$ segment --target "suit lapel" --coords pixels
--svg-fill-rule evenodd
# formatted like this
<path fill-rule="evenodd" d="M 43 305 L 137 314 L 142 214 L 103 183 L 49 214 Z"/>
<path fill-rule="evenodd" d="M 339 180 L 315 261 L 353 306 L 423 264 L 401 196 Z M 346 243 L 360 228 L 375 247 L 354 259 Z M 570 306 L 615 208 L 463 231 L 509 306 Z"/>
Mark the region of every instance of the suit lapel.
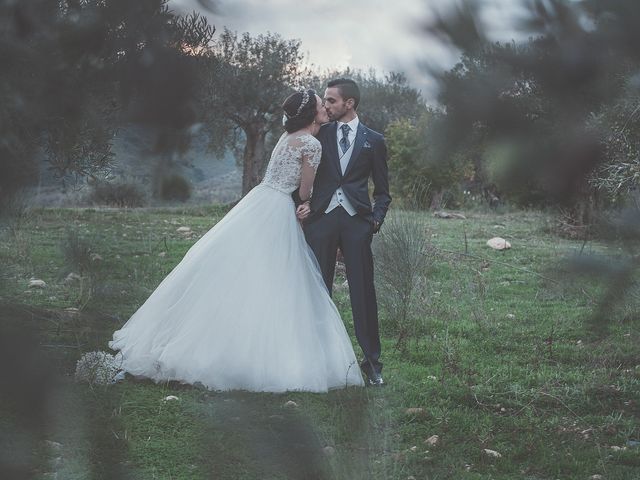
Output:
<path fill-rule="evenodd" d="M 337 174 L 341 177 L 342 175 L 337 144 L 337 122 L 333 122 L 333 124 L 328 128 L 326 141 L 325 145 L 327 153 L 327 157 L 332 160 L 331 161 L 335 169 Z"/>
<path fill-rule="evenodd" d="M 349 162 L 345 170 L 344 177 L 348 174 L 354 163 L 356 162 L 362 148 L 366 140 L 367 135 L 367 131 L 363 124 L 359 122 L 353 149 Z M 337 152 L 337 146 L 336 149 Z"/>

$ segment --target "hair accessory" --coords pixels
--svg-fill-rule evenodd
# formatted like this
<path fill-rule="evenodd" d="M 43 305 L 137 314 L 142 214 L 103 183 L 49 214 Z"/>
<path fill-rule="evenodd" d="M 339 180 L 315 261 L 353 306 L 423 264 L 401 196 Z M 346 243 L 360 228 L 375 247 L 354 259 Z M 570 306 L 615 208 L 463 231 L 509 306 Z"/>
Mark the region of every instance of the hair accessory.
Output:
<path fill-rule="evenodd" d="M 309 90 L 305 89 L 298 92 L 302 94 L 302 100 L 295 114 L 289 115 L 285 110 L 282 121 L 284 126 L 287 120 L 297 117 L 305 106 L 309 101 L 310 97 Z"/>
<path fill-rule="evenodd" d="M 301 103 L 296 112 L 295 116 L 299 115 L 301 111 L 308 102 L 310 98 L 308 91 L 306 89 L 302 91 L 303 97 Z"/>

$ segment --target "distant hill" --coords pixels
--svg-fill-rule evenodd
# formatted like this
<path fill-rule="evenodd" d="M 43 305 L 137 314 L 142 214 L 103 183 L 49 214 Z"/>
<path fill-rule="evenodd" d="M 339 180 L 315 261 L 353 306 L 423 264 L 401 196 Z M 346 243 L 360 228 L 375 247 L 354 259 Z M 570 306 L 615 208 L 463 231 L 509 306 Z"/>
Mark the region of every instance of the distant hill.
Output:
<path fill-rule="evenodd" d="M 187 204 L 229 203 L 238 200 L 241 195 L 242 176 L 241 167 L 237 165 L 233 154 L 229 151 L 221 159 L 207 149 L 209 137 L 205 130 L 201 129 L 193 138 L 187 151 L 171 159 L 171 172 L 179 174 L 190 183 L 192 195 Z M 155 135 L 147 128 L 137 125 L 127 125 L 118 130 L 113 141 L 112 150 L 115 155 L 111 181 L 133 183 L 139 186 L 147 196 L 149 205 L 167 205 L 167 202 L 151 199 L 151 188 L 154 172 L 158 164 L 158 156 L 154 153 Z M 72 178 L 64 179 L 56 178 L 43 156 L 40 163 L 41 167 L 39 184 L 30 189 L 29 195 L 34 205 L 59 206 L 88 206 L 87 198 L 91 188 L 84 179 L 77 183 Z"/>

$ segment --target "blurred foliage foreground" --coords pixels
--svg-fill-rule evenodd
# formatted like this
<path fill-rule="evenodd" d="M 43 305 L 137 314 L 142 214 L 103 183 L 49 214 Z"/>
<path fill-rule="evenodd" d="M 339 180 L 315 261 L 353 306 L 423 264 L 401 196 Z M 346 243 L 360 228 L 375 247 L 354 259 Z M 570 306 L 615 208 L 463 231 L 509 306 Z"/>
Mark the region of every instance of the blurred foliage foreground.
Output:
<path fill-rule="evenodd" d="M 221 208 L 192 211 L 30 211 L 19 206 L 2 226 L 1 331 L 2 381 L 0 473 L 3 478 L 357 478 L 601 478 L 624 479 L 638 477 L 638 247 L 640 215 L 633 197 L 638 185 L 638 72 L 640 3 L 597 0 L 571 1 L 522 1 L 528 15 L 520 27 L 532 40 L 504 45 L 492 43 L 481 19 L 481 2 L 458 2 L 424 29 L 462 53 L 460 65 L 438 77 L 441 107 L 404 119 L 394 115 L 387 129 L 395 187 L 408 206 L 438 204 L 443 189 L 470 180 L 492 204 L 495 198 L 525 205 L 562 207 L 568 224 L 590 228 L 602 207 L 623 206 L 578 241 L 555 237 L 540 215 L 519 212 L 501 217 L 476 214 L 465 221 L 447 223 L 412 213 L 378 239 L 379 281 L 389 388 L 381 390 L 351 390 L 323 395 L 218 394 L 174 385 L 127 382 L 102 389 L 74 383 L 69 376 L 81 352 L 104 348 L 111 332 L 121 325 L 200 235 L 225 212 Z M 223 33 L 232 61 L 217 70 L 212 28 L 198 15 L 176 17 L 162 1 L 84 1 L 0 1 L 0 81 L 0 194 L 3 210 L 17 189 L 33 180 L 41 152 L 60 175 L 99 178 L 110 168 L 110 136 L 123 118 L 156 128 L 161 161 L 169 165 L 198 122 L 221 126 L 219 138 L 235 142 L 260 122 L 257 143 L 246 142 L 244 188 L 256 182 L 264 162 L 273 104 L 238 122 L 202 117 L 199 93 L 210 87 L 210 101 L 225 101 L 215 84 L 202 83 L 201 72 L 212 72 L 208 79 L 245 78 L 240 57 L 262 51 L 284 60 L 277 71 L 296 83 L 313 77 L 286 65 L 297 61 L 299 45 L 268 35 L 257 40 Z M 493 235 L 505 236 L 515 247 L 499 255 L 487 252 L 484 242 Z M 336 302 L 351 329 L 346 291 L 337 288 Z M 268 83 L 273 101 L 281 101 L 282 83 Z M 171 393 L 180 401 L 162 401 Z"/>

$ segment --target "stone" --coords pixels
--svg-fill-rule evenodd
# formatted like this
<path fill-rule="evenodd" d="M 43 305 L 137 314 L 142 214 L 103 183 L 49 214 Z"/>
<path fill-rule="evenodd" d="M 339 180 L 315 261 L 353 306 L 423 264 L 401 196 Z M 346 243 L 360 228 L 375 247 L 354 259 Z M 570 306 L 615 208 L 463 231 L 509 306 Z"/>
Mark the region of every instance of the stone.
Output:
<path fill-rule="evenodd" d="M 94 262 L 99 262 L 103 261 L 103 257 L 100 254 L 96 253 L 92 253 L 90 256 L 91 261 Z"/>
<path fill-rule="evenodd" d="M 65 284 L 69 284 L 76 281 L 80 281 L 81 280 L 81 276 L 78 274 L 74 272 L 70 272 L 66 277 L 64 281 Z"/>
<path fill-rule="evenodd" d="M 486 244 L 493 249 L 498 250 L 503 250 L 510 249 L 511 245 L 508 241 L 503 238 L 499 237 L 494 237 L 490 239 L 489 239 Z"/>
<path fill-rule="evenodd" d="M 489 449 L 483 449 L 483 451 L 487 456 L 495 458 L 501 458 L 502 456 L 499 452 Z"/>
<path fill-rule="evenodd" d="M 466 217 L 462 214 L 443 211 L 438 211 L 434 213 L 434 217 L 444 219 L 466 219 Z"/>
<path fill-rule="evenodd" d="M 335 448 L 331 446 L 325 446 L 323 449 L 323 454 L 326 456 L 331 456 L 335 455 Z"/>
<path fill-rule="evenodd" d="M 423 408 L 419 407 L 411 407 L 413 408 L 408 408 L 405 410 L 405 414 L 410 415 L 420 415 L 424 414 L 425 410 Z"/>
<path fill-rule="evenodd" d="M 192 233 L 192 231 L 190 227 L 183 226 L 176 229 L 176 232 L 182 234 L 188 234 Z"/>
<path fill-rule="evenodd" d="M 290 400 L 283 405 L 286 408 L 297 408 L 298 406 L 299 405 L 295 402 Z"/>
<path fill-rule="evenodd" d="M 436 446 L 439 441 L 439 436 L 437 435 L 433 435 L 426 439 L 424 443 L 430 446 Z"/>
<path fill-rule="evenodd" d="M 162 400 L 167 401 L 175 401 L 179 400 L 179 397 L 172 395 L 168 395 L 170 396 L 167 396 Z"/>
<path fill-rule="evenodd" d="M 46 287 L 48 285 L 43 280 L 34 278 L 29 281 L 28 287 L 31 288 L 38 288 L 42 289 Z"/>
<path fill-rule="evenodd" d="M 506 318 L 512 320 L 516 318 L 515 314 L 511 313 L 510 313 L 506 315 Z"/>

